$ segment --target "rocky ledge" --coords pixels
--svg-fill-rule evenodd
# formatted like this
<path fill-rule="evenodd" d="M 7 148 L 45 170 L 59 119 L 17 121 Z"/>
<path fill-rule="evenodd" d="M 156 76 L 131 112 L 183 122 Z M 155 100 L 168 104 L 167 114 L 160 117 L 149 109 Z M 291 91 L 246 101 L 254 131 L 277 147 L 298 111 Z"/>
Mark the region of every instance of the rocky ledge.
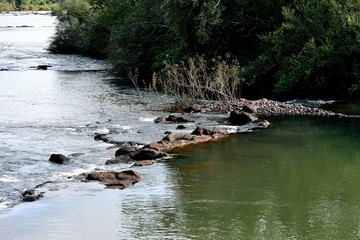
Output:
<path fill-rule="evenodd" d="M 212 127 L 207 127 L 199 126 L 190 134 L 169 134 L 160 141 L 148 144 L 142 147 L 129 146 L 125 146 L 118 149 L 115 153 L 115 158 L 106 162 L 107 165 L 112 164 L 135 162 L 135 165 L 139 166 L 150 165 L 155 162 L 151 160 L 154 160 L 163 158 L 168 157 L 167 152 L 175 148 L 179 147 L 183 147 L 192 144 L 200 143 L 218 139 L 226 137 L 229 135 L 228 131 L 220 128 Z"/>
<path fill-rule="evenodd" d="M 86 181 L 97 181 L 105 185 L 109 188 L 122 189 L 129 187 L 136 183 L 140 181 L 141 177 L 141 174 L 132 170 L 126 170 L 128 171 L 116 172 L 115 171 L 109 172 L 93 172 L 88 174 L 86 178 Z"/>
<path fill-rule="evenodd" d="M 273 100 L 263 99 L 253 101 L 244 99 L 241 99 L 235 102 L 223 103 L 218 102 L 214 103 L 209 102 L 198 104 L 185 108 L 182 114 L 173 114 L 166 117 L 159 117 L 153 122 L 156 124 L 173 124 L 194 122 L 191 118 L 191 113 L 198 112 L 220 111 L 230 113 L 227 119 L 228 124 L 239 126 L 244 125 L 247 130 L 259 128 L 266 128 L 271 124 L 262 118 L 269 116 L 290 115 L 300 115 L 309 116 L 359 118 L 358 115 L 349 115 L 328 111 L 315 107 L 310 107 L 299 104 L 278 102 Z M 106 161 L 105 165 L 124 163 L 133 163 L 132 166 L 146 166 L 154 164 L 157 160 L 169 157 L 169 152 L 174 152 L 174 149 L 185 147 L 189 145 L 219 140 L 228 137 L 230 134 L 227 130 L 219 127 L 209 126 L 197 126 L 195 130 L 190 133 L 178 134 L 168 133 L 162 140 L 145 145 L 134 142 L 123 142 L 115 141 L 108 137 L 108 134 L 101 134 L 95 133 L 94 140 L 98 141 L 102 141 L 119 147 L 115 153 L 115 158 Z M 141 174 L 132 170 L 117 172 L 114 171 L 102 172 L 97 171 L 85 174 L 85 181 L 97 181 L 103 184 L 109 188 L 123 189 L 129 187 L 141 180 Z M 37 188 L 22 192 L 23 201 L 34 201 L 44 196 L 44 192 L 39 192 Z M 66 157 L 60 154 L 54 154 L 50 157 L 49 161 L 59 164 L 67 164 L 71 163 L 71 156 Z M 187 128 L 181 124 L 182 128 L 177 129 Z"/>
<path fill-rule="evenodd" d="M 289 103 L 276 101 L 263 98 L 264 99 L 254 100 L 240 99 L 236 101 L 231 101 L 226 103 L 222 102 L 208 102 L 202 103 L 199 108 L 199 104 L 195 104 L 196 107 L 189 107 L 185 109 L 197 109 L 201 112 L 208 111 L 240 111 L 249 112 L 254 114 L 258 117 L 280 116 L 291 115 L 308 116 L 331 117 L 360 118 L 360 116 L 356 115 L 348 115 L 325 110 L 317 107 L 304 106 L 304 105 L 296 103 Z"/>

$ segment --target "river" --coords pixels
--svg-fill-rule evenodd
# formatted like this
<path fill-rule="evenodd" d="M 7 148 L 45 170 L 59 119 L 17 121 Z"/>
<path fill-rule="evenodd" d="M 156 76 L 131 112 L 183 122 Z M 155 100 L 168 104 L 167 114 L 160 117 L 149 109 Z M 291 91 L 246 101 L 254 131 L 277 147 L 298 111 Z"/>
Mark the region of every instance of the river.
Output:
<path fill-rule="evenodd" d="M 109 67 L 106 62 L 75 55 L 53 55 L 46 51 L 47 42 L 53 33 L 56 19 L 48 15 L 16 14 L 0 14 L 0 40 L 4 51 L 0 53 L 0 70 L 0 233 L 1 239 L 220 239 L 360 239 L 360 121 L 355 119 L 325 119 L 302 117 L 282 117 L 270 119 L 273 127 L 252 133 L 235 134 L 224 141 L 183 149 L 180 157 L 159 162 L 151 166 L 132 168 L 142 173 L 142 180 L 132 187 L 121 191 L 106 189 L 100 184 L 78 182 L 75 177 L 79 174 L 95 170 L 126 170 L 131 166 L 126 164 L 105 166 L 104 162 L 114 156 L 114 150 L 111 145 L 93 140 L 94 133 L 110 133 L 115 140 L 147 143 L 161 139 L 166 131 L 175 131 L 176 125 L 157 125 L 152 122 L 157 116 L 169 114 L 158 110 L 172 101 L 168 98 L 139 92 L 128 87 L 122 87 L 121 81 L 106 73 Z M 36 202 L 20 203 L 22 191 L 47 181 L 51 181 L 43 198 Z M 78 153 L 68 165 L 56 165 L 47 161 L 52 153 L 61 153 L 67 155 Z M 191 131 L 199 121 L 207 124 L 209 119 L 224 120 L 226 116 L 221 115 L 196 116 L 198 120 L 183 131 Z M 359 102 L 345 105 L 338 104 L 330 107 L 339 111 L 346 109 L 353 114 L 359 114 Z M 41 64 L 52 65 L 47 71 L 36 70 L 36 66 Z"/>

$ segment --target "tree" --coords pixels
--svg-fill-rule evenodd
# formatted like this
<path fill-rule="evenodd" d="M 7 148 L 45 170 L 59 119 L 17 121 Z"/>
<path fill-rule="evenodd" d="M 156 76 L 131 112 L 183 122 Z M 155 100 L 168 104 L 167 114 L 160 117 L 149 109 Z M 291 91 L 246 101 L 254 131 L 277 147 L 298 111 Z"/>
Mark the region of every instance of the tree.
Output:
<path fill-rule="evenodd" d="M 284 17 L 284 21 L 281 26 L 262 38 L 267 45 L 265 53 L 259 56 L 254 65 L 264 73 L 270 73 L 273 77 L 275 85 L 275 93 L 287 97 L 344 97 L 355 93 L 359 86 L 360 52 L 360 0 L 347 0 L 343 1 L 335 0 L 301 0 L 291 6 L 283 8 L 282 13 Z"/>

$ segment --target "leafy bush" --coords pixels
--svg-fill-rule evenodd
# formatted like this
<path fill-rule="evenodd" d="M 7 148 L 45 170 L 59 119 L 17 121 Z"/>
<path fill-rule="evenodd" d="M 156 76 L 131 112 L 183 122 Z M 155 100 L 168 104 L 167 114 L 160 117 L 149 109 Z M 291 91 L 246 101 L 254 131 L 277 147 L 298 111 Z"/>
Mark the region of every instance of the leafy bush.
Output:
<path fill-rule="evenodd" d="M 0 13 L 3 12 L 9 11 L 13 11 L 15 9 L 15 5 L 12 3 L 5 1 L 0 1 Z"/>
<path fill-rule="evenodd" d="M 91 17 L 90 11 L 91 5 L 85 0 L 79 0 L 75 1 L 69 0 L 65 0 L 61 2 L 60 6 L 55 13 L 58 18 L 58 23 L 56 27 L 56 31 L 49 46 L 49 50 L 55 53 L 85 53 L 88 47 L 86 40 L 86 31 L 90 23 Z"/>

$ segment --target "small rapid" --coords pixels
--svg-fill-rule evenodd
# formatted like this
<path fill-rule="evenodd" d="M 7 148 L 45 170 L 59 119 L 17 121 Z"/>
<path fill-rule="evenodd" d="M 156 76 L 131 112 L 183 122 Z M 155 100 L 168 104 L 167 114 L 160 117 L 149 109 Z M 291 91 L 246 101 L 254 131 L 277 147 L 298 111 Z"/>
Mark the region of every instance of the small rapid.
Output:
<path fill-rule="evenodd" d="M 148 131 L 148 121 L 155 118 L 154 113 L 143 111 L 147 100 L 140 99 L 134 94 L 134 90 L 119 87 L 118 80 L 107 74 L 108 65 L 106 62 L 76 55 L 50 54 L 46 49 L 49 39 L 53 35 L 56 18 L 48 15 L 21 13 L 0 14 L 0 42 L 3 49 L 0 55 L 0 101 L 1 105 L 0 130 L 0 208 L 4 209 L 15 205 L 21 201 L 21 192 L 26 189 L 30 189 L 42 183 L 50 181 L 55 183 L 73 181 L 73 177 L 96 168 L 106 168 L 104 164 L 105 160 L 113 157 L 113 150 L 106 150 L 112 145 L 94 141 L 93 136 L 96 132 L 112 131 L 119 138 L 130 140 L 147 142 L 157 138 L 156 134 L 151 135 L 152 131 Z M 47 161 L 52 153 L 60 153 L 73 156 L 71 164 L 58 166 Z M 52 66 L 46 71 L 36 70 L 36 66 L 44 64 Z M 150 132 L 145 139 L 143 132 Z"/>
<path fill-rule="evenodd" d="M 194 123 L 187 125 L 185 130 L 176 130 L 176 124 L 154 125 L 154 118 L 168 113 L 161 111 L 173 101 L 167 97 L 139 91 L 135 89 L 122 86 L 121 81 L 108 74 L 109 64 L 103 61 L 77 55 L 52 54 L 45 50 L 53 33 L 56 18 L 46 14 L 9 13 L 0 15 L 0 42 L 5 46 L 0 55 L 0 101 L 1 105 L 0 126 L 0 208 L 5 209 L 15 205 L 21 201 L 21 193 L 26 189 L 31 189 L 45 182 L 50 182 L 65 187 L 68 183 L 76 181 L 78 175 L 94 170 L 123 169 L 130 167 L 127 163 L 109 167 L 103 163 L 114 157 L 113 145 L 94 140 L 94 134 L 108 134 L 114 141 L 123 142 L 131 141 L 144 144 L 162 139 L 167 131 L 178 132 L 190 132 L 196 127 Z M 71 164 L 57 165 L 47 161 L 52 153 L 58 153 L 71 157 Z M 219 116 L 198 116 L 196 121 L 206 123 L 212 118 L 226 118 L 220 114 Z M 36 70 L 38 65 L 49 65 L 48 70 Z M 48 191 L 53 188 L 50 183 Z"/>

